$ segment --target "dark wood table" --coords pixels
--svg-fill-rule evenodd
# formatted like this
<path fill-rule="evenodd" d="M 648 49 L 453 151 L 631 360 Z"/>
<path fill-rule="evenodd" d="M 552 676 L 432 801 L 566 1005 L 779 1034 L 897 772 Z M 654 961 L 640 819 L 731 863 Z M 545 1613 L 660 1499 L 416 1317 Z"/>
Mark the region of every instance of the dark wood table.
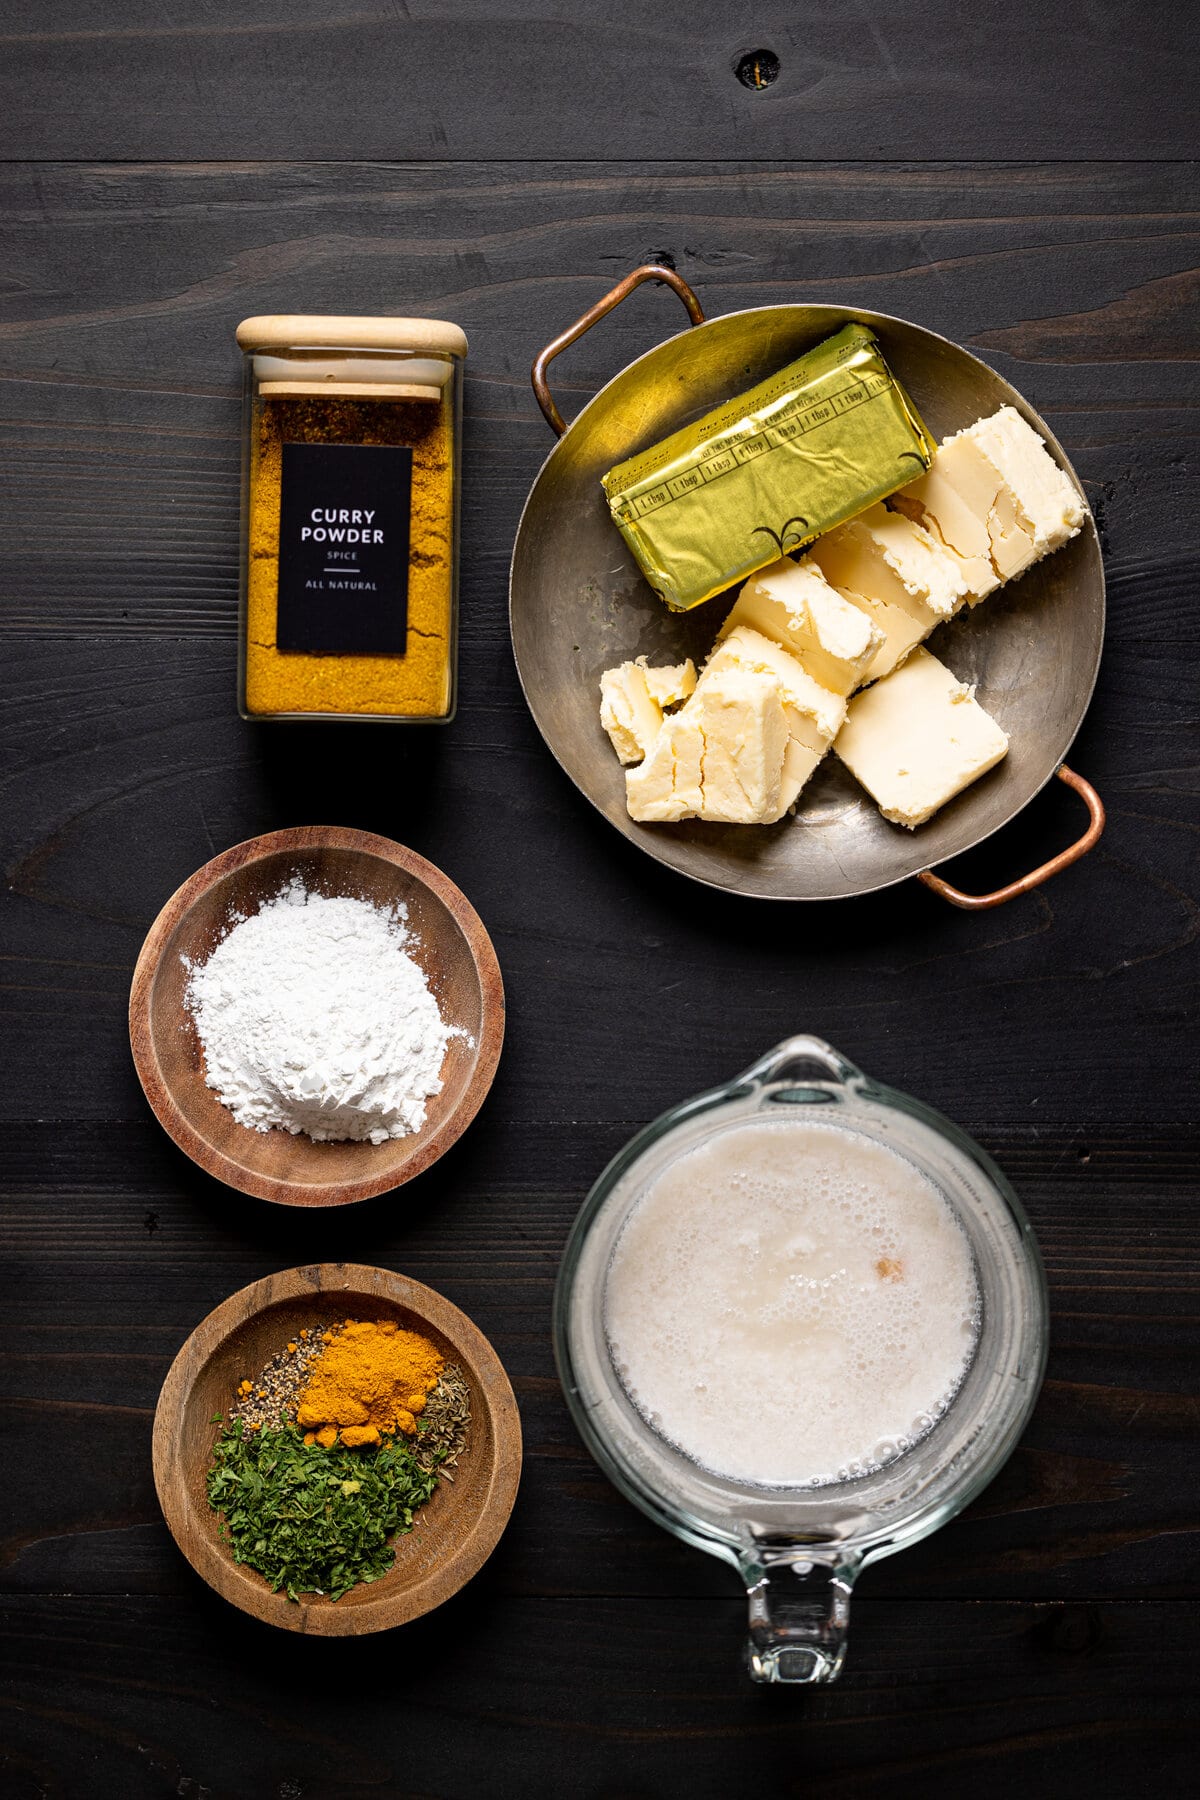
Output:
<path fill-rule="evenodd" d="M 1070 0 L 974 10 L 942 0 L 835 6 L 632 4 L 160 4 L 8 6 L 0 40 L 0 389 L 3 496 L 4 1219 L 4 1796 L 357 1797 L 806 1795 L 823 1777 L 861 1795 L 1181 1795 L 1194 1781 L 1197 1481 L 1196 941 L 1197 937 L 1197 311 L 1193 44 L 1178 9 Z M 1102 524 L 1112 613 L 1098 692 L 1072 757 L 1110 807 L 1101 848 L 1044 890 L 985 917 L 956 913 L 914 884 L 856 903 L 798 909 L 732 901 L 673 878 L 631 849 L 580 800 L 543 746 L 521 700 L 506 636 L 506 565 L 522 501 L 550 442 L 527 382 L 533 353 L 631 266 L 670 259 L 713 313 L 772 301 L 835 299 L 907 316 L 967 344 L 1027 393 L 1068 448 Z M 994 1153 L 1025 1201 L 1046 1254 L 1054 1313 L 1049 1378 L 1026 1438 L 996 1484 L 955 1525 L 862 1578 L 842 1682 L 812 1693 L 753 1690 L 739 1670 L 745 1604 L 729 1571 L 658 1532 L 596 1470 L 566 1417 L 548 1342 L 551 1287 L 569 1221 L 602 1165 L 640 1123 L 800 1028 L 822 1034 L 870 1071 L 950 1113 Z M 199 1176 L 149 1117 L 128 1058 L 124 1013 L 135 952 L 162 900 L 212 852 L 270 828 L 313 821 L 365 826 L 416 847 L 463 885 L 493 933 L 509 988 L 510 1035 L 492 1097 L 460 1146 L 396 1198 L 311 1218 L 253 1203 Z M 223 1296 L 261 1274 L 316 1258 L 398 1267 L 445 1292 L 488 1332 L 514 1377 L 528 1445 L 513 1525 L 484 1573 L 438 1615 L 376 1643 L 304 1642 L 254 1626 L 195 1580 L 162 1526 L 150 1477 L 150 1421 L 162 1376 L 184 1336 Z M 247 726 L 235 714 L 239 378 L 232 328 L 250 312 L 411 310 L 461 321 L 472 340 L 467 401 L 461 714 L 447 732 Z M 567 409 L 680 322 L 673 295 L 647 288 L 555 367 Z M 994 884 L 1052 853 L 1079 829 L 1077 801 L 1049 790 L 1004 834 L 953 869 L 966 884 Z M 779 58 L 777 80 L 744 65 L 755 48 Z"/>

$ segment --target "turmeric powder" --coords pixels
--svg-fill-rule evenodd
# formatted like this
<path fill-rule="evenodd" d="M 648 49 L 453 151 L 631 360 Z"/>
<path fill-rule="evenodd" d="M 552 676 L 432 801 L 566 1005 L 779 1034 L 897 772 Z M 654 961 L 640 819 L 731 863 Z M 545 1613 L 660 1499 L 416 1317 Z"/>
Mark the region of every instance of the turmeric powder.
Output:
<path fill-rule="evenodd" d="M 373 1323 L 347 1322 L 320 1356 L 298 1398 L 296 1421 L 308 1441 L 331 1447 L 339 1436 L 344 1447 L 378 1445 L 386 1434 L 415 1435 L 417 1416 L 424 1410 L 427 1397 L 437 1384 L 445 1359 L 431 1342 L 415 1332 L 399 1329 L 392 1320 Z"/>
<path fill-rule="evenodd" d="M 437 719 L 449 716 L 453 702 L 455 481 L 452 392 L 448 387 L 437 400 L 383 400 L 335 395 L 272 397 L 257 402 L 250 451 L 243 701 L 247 715 L 348 714 Z M 283 454 L 284 443 L 411 447 L 412 455 L 406 649 L 403 654 L 323 654 L 280 650 L 277 641 Z"/>

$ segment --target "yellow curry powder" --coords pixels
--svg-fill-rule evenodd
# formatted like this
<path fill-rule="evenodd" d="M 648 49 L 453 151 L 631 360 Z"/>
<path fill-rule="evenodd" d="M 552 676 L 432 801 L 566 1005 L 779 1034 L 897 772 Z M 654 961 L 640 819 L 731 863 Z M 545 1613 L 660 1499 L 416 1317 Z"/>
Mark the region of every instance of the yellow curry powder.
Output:
<path fill-rule="evenodd" d="M 244 700 L 246 713 L 261 716 L 293 713 L 387 715 L 438 718 L 449 712 L 452 686 L 454 467 L 450 394 L 438 400 L 379 400 L 331 396 L 265 398 L 257 409 L 250 455 Z M 407 446 L 413 449 L 406 651 L 401 655 L 280 652 L 276 640 L 283 443 Z"/>
<path fill-rule="evenodd" d="M 414 1332 L 399 1329 L 393 1320 L 368 1323 L 348 1321 L 338 1333 L 325 1335 L 329 1340 L 298 1400 L 296 1422 L 305 1433 L 305 1441 L 331 1447 L 339 1438 L 348 1447 L 379 1444 L 385 1435 L 414 1435 L 417 1419 L 444 1366 L 444 1357 L 429 1340 Z"/>

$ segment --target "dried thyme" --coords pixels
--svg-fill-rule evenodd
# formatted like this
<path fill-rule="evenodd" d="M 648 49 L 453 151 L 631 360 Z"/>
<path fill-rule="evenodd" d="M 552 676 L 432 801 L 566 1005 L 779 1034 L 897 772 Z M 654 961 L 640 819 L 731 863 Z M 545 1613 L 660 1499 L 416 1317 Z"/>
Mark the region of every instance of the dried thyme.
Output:
<path fill-rule="evenodd" d="M 449 1481 L 454 1481 L 449 1471 L 454 1468 L 465 1444 L 471 1421 L 469 1389 L 461 1368 L 453 1363 L 443 1366 L 437 1385 L 430 1394 L 424 1411 L 417 1422 L 417 1438 L 413 1448 L 415 1459 L 420 1467 L 427 1470 L 435 1468 Z"/>

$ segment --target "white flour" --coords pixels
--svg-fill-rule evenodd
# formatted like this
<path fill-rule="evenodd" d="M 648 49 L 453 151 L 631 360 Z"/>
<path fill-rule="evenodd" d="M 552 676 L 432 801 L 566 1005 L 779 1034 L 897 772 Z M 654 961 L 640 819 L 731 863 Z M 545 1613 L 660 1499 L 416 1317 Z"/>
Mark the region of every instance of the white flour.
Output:
<path fill-rule="evenodd" d="M 253 916 L 238 918 L 203 965 L 190 964 L 185 996 L 204 1051 L 207 1083 L 241 1124 L 263 1132 L 276 1127 L 317 1140 L 369 1140 L 376 1144 L 420 1130 L 425 1118 L 425 1100 L 441 1091 L 440 1071 L 449 1038 L 465 1034 L 445 1024 L 422 971 L 405 947 L 411 940 L 404 907 L 390 912 L 363 900 L 310 893 L 297 876 Z"/>

